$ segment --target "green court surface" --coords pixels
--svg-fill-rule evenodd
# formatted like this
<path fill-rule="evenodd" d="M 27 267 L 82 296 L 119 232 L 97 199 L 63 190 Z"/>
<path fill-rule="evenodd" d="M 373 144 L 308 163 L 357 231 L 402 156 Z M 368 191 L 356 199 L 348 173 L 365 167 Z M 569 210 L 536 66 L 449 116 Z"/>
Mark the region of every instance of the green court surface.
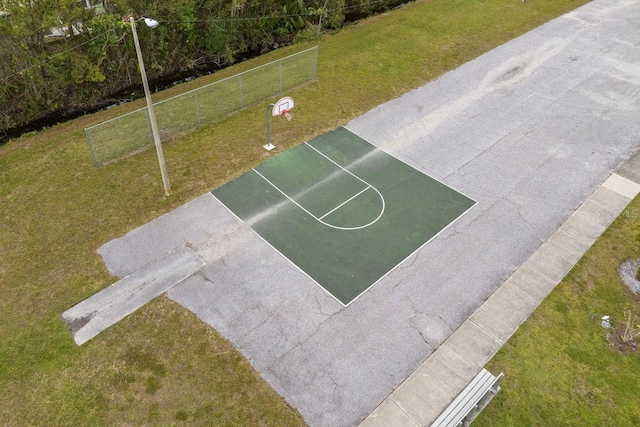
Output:
<path fill-rule="evenodd" d="M 212 191 L 213 195 L 271 245 L 343 304 L 347 305 L 474 205 L 474 201 L 380 150 L 344 128 L 339 128 L 273 157 L 234 180 Z"/>

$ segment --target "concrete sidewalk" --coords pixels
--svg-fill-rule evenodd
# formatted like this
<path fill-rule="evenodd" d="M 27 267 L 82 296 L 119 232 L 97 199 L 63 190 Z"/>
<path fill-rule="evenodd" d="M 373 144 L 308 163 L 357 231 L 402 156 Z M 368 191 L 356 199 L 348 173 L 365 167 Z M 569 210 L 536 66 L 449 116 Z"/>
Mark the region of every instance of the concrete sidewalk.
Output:
<path fill-rule="evenodd" d="M 62 317 L 73 336 L 77 345 L 81 345 L 143 306 L 156 297 L 164 293 L 193 274 L 205 265 L 204 261 L 192 250 L 185 246 L 179 246 L 120 280 L 64 312 Z"/>
<path fill-rule="evenodd" d="M 410 376 L 361 423 L 359 427 L 425 427 L 430 425 L 480 371 L 570 270 L 627 205 L 640 193 L 640 152 L 636 152 L 590 196 L 548 240 L 491 296 Z"/>

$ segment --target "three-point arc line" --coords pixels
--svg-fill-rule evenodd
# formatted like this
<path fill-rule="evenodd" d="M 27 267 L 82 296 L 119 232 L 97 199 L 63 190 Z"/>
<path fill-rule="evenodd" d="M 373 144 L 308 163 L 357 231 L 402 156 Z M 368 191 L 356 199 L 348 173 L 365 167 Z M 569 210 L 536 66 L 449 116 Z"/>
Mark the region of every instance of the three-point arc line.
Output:
<path fill-rule="evenodd" d="M 335 229 L 349 231 L 362 229 L 370 226 L 377 222 L 383 215 L 386 207 L 384 198 L 379 190 L 361 178 L 346 169 L 318 150 L 314 147 L 305 142 L 306 145 L 338 167 L 366 185 L 366 187 L 362 190 L 332 209 L 321 217 L 317 217 L 302 206 L 254 168 L 252 170 L 284 196 L 306 213 L 325 226 Z M 373 189 L 379 196 L 382 203 L 382 207 L 379 215 L 372 221 L 367 224 L 356 227 L 341 227 L 323 221 L 323 218 L 334 212 L 348 203 L 369 189 Z"/>

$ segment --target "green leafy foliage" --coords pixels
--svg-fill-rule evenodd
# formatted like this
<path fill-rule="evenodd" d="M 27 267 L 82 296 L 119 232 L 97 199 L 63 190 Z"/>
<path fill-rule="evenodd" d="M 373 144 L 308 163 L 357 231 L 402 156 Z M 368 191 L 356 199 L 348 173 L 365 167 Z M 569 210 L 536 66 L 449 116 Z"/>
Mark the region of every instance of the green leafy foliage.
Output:
<path fill-rule="evenodd" d="M 153 30 L 140 25 L 138 31 L 149 80 L 212 64 L 221 65 L 232 64 L 238 55 L 248 51 L 261 52 L 273 46 L 291 42 L 300 31 L 314 27 L 318 33 L 325 29 L 337 29 L 343 25 L 346 9 L 373 12 L 369 1 L 357 0 L 347 4 L 342 0 L 176 0 L 149 3 L 138 0 L 114 0 L 100 4 L 100 8 L 86 8 L 86 3 L 73 0 L 40 0 L 32 2 L 21 2 L 17 0 L 0 0 L 0 9 L 9 13 L 0 19 L 0 75 L 3 85 L 0 101 L 0 130 L 23 124 L 48 114 L 74 106 L 91 106 L 118 91 L 141 83 L 128 20 L 122 18 L 150 16 L 162 23 Z M 376 5 L 381 11 L 399 0 L 384 0 Z"/>

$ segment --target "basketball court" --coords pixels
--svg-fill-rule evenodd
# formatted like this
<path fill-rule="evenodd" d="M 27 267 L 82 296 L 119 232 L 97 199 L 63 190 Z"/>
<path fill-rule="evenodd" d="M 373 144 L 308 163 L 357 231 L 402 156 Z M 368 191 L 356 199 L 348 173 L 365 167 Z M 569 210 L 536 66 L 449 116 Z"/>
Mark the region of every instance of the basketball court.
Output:
<path fill-rule="evenodd" d="M 266 241 L 344 305 L 348 304 L 473 206 L 474 201 L 373 146 L 345 128 L 339 128 L 280 154 L 232 181 L 212 191 L 213 195 Z"/>

